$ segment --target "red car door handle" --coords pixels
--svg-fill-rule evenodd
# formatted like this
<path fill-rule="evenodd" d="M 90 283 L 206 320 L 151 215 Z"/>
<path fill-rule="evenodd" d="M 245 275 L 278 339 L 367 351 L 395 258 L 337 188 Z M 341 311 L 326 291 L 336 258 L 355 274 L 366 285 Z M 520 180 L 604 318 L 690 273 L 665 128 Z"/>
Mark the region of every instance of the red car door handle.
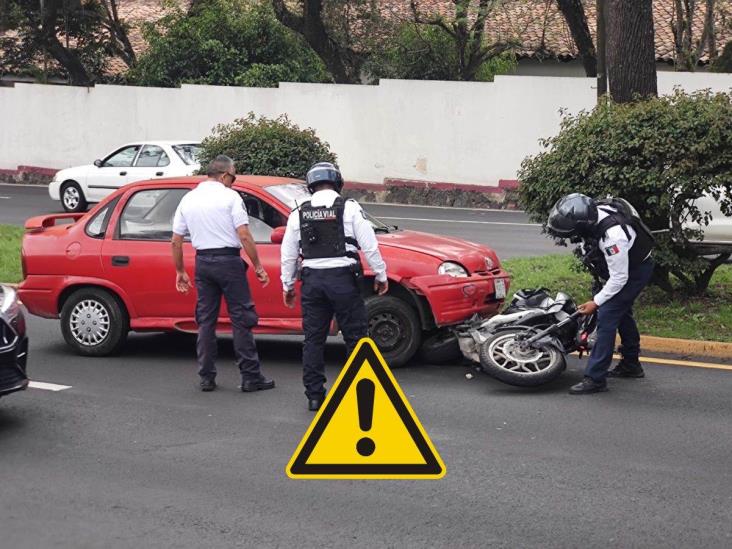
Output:
<path fill-rule="evenodd" d="M 129 265 L 130 259 L 128 256 L 113 256 L 112 259 L 112 265 L 115 266 L 125 266 Z"/>

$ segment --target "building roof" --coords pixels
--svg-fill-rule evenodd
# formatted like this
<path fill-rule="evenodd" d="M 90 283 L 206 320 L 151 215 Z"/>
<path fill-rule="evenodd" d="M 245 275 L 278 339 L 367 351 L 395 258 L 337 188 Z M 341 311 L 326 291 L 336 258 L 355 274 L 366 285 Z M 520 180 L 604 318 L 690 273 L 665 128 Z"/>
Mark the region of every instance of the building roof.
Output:
<path fill-rule="evenodd" d="M 491 14 L 486 24 L 487 34 L 494 39 L 518 39 L 522 45 L 518 51 L 520 57 L 558 58 L 567 61 L 577 57 L 577 50 L 568 27 L 554 0 L 508 0 Z M 673 29 L 674 13 L 674 0 L 653 0 L 656 58 L 660 61 L 673 62 L 675 57 L 675 45 Z M 732 38 L 732 0 L 717 0 L 715 24 L 717 51 L 721 51 L 725 43 Z M 381 0 L 386 14 L 405 20 L 413 18 L 409 0 Z M 451 0 L 416 0 L 418 9 L 425 14 L 434 13 L 450 14 L 453 7 Z M 593 41 L 596 34 L 596 0 L 583 0 Z M 693 26 L 693 40 L 698 40 L 702 34 L 705 5 L 699 1 Z M 706 50 L 700 61 L 707 62 L 710 54 Z"/>
<path fill-rule="evenodd" d="M 554 58 L 562 60 L 571 60 L 577 57 L 577 51 L 570 32 L 562 15 L 556 5 L 556 0 L 505 0 L 490 16 L 486 24 L 487 35 L 496 40 L 518 39 L 521 45 L 518 50 L 519 57 Z M 147 47 L 141 31 L 142 23 L 156 21 L 165 14 L 169 1 L 159 0 L 118 0 L 119 15 L 130 26 L 129 37 L 134 49 L 141 54 Z M 674 16 L 674 0 L 653 0 L 657 60 L 672 63 L 675 56 L 675 45 L 672 23 Z M 716 0 L 716 43 L 719 52 L 732 37 L 732 0 Z M 413 20 L 410 0 L 376 0 L 382 15 L 393 22 Z M 415 0 L 421 13 L 428 14 L 440 13 L 449 17 L 454 11 L 453 0 Z M 584 0 L 591 34 L 595 37 L 596 0 Z M 694 25 L 694 40 L 698 40 L 702 33 L 704 13 L 704 3 L 699 1 Z M 118 75 L 128 68 L 120 59 L 112 58 L 109 63 L 109 73 Z M 192 0 L 172 0 L 185 10 Z M 699 61 L 706 63 L 709 59 L 709 52 L 705 51 Z"/>

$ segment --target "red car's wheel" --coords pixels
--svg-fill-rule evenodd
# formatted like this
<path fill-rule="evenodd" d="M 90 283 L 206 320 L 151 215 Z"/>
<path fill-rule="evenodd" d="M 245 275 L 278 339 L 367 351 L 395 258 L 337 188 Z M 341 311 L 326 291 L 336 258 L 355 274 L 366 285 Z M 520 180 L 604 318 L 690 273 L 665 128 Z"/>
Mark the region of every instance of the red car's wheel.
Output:
<path fill-rule="evenodd" d="M 414 356 L 421 343 L 421 327 L 415 310 L 401 299 L 391 296 L 372 296 L 367 299 L 366 303 L 369 327 L 369 335 L 374 341 L 390 367 L 396 368 L 404 365 Z"/>
<path fill-rule="evenodd" d="M 105 356 L 116 353 L 125 343 L 129 327 L 129 322 L 126 310 L 112 294 L 105 290 L 93 287 L 79 289 L 70 295 L 64 303 L 61 313 L 61 329 L 65 340 L 78 354 L 88 356 Z"/>

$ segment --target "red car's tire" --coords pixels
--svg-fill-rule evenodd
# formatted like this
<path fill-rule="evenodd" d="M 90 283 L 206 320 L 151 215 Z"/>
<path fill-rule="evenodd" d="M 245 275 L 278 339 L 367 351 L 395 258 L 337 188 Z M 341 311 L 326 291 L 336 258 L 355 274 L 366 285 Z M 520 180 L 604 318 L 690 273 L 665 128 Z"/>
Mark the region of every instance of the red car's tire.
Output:
<path fill-rule="evenodd" d="M 372 296 L 366 299 L 366 304 L 369 328 L 369 335 L 377 345 L 388 365 L 393 368 L 401 367 L 414 357 L 421 343 L 422 337 L 422 330 L 416 311 L 408 304 L 398 297 L 388 296 Z"/>
<path fill-rule="evenodd" d="M 61 330 L 66 343 L 78 354 L 85 356 L 107 356 L 117 353 L 125 343 L 129 329 L 129 320 L 127 312 L 124 307 L 114 295 L 104 289 L 93 287 L 87 287 L 74 291 L 65 301 L 61 311 Z"/>

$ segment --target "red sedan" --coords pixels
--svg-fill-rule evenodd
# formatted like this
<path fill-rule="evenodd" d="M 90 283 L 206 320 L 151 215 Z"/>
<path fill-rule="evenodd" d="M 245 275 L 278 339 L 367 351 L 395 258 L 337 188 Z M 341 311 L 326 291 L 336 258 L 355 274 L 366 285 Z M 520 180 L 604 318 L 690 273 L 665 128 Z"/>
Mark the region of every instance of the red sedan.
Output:
<path fill-rule="evenodd" d="M 202 178 L 190 177 L 131 184 L 116 191 L 88 212 L 35 217 L 26 221 L 22 250 L 23 281 L 19 288 L 20 298 L 33 315 L 61 319 L 61 330 L 67 343 L 81 355 L 102 356 L 120 350 L 129 331 L 172 331 L 195 332 L 194 309 L 195 291 L 183 296 L 177 292 L 170 244 L 172 217 L 181 198 Z M 390 280 L 390 292 L 384 297 L 371 295 L 372 284 L 365 284 L 370 333 L 391 366 L 400 366 L 412 358 L 428 335 L 440 334 L 440 328 L 456 324 L 477 313 L 486 316 L 496 313 L 503 303 L 510 280 L 491 248 L 453 238 L 397 229 L 370 218 L 377 233 Z M 280 283 L 280 246 L 289 212 L 310 195 L 300 180 L 240 175 L 233 188 L 240 193 L 250 216 L 250 229 L 258 243 L 258 253 L 273 282 L 265 288 L 252 279 L 250 283 L 260 320 L 257 332 L 271 334 L 301 334 L 300 306 L 293 310 L 283 306 Z M 194 251 L 189 244 L 184 247 L 186 265 L 193 280 Z M 220 331 L 231 331 L 226 306 L 221 307 Z M 66 218 L 74 223 L 56 224 Z M 366 279 L 374 274 L 366 271 Z"/>

